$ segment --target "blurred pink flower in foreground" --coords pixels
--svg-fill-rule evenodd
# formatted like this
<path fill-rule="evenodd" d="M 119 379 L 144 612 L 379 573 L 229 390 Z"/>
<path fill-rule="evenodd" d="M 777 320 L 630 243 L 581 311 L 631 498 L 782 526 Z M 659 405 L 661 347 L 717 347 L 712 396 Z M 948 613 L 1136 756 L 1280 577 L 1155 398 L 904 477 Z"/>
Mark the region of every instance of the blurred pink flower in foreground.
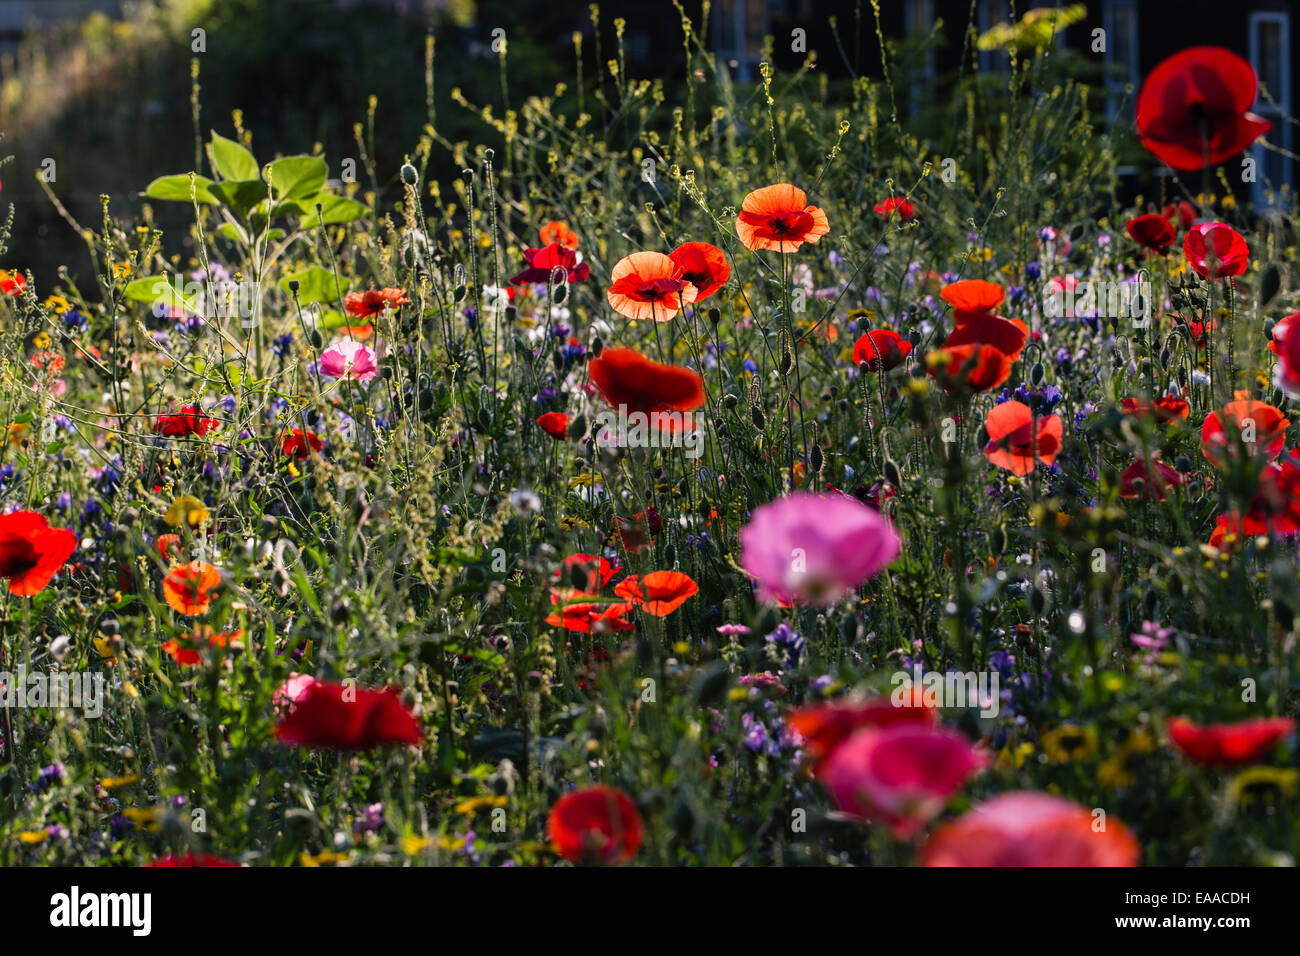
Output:
<path fill-rule="evenodd" d="M 376 353 L 369 347 L 353 340 L 343 340 L 333 344 L 321 354 L 319 365 L 321 373 L 332 378 L 345 378 L 360 381 L 368 381 L 374 378 L 378 372 Z"/>
<path fill-rule="evenodd" d="M 789 603 L 793 598 L 829 606 L 896 559 L 901 549 L 901 539 L 890 522 L 859 500 L 844 495 L 796 492 L 755 509 L 748 524 L 740 532 L 741 566 L 758 583 L 761 597 Z"/>
<path fill-rule="evenodd" d="M 1112 867 L 1137 865 L 1141 851 L 1133 833 L 1118 820 L 1096 816 L 1095 812 L 1065 798 L 1041 792 L 1020 791 L 1001 794 L 978 805 L 961 817 L 936 829 L 921 851 L 921 863 L 926 866 L 1001 867 Z"/>
<path fill-rule="evenodd" d="M 916 723 L 901 723 L 883 727 L 869 727 L 855 732 L 833 749 L 817 775 L 841 811 L 874 823 L 887 823 L 899 839 L 908 839 L 942 811 L 948 800 L 968 778 L 988 765 L 988 754 L 976 749 L 966 737 L 955 730 Z"/>

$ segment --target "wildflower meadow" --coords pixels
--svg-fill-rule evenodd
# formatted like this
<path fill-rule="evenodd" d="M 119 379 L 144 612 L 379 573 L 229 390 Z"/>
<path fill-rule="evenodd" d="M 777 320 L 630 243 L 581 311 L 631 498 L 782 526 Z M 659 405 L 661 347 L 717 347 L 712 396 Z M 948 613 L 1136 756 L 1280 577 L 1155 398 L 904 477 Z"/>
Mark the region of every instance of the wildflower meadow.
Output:
<path fill-rule="evenodd" d="M 1253 145 L 1283 123 L 1255 112 L 1260 80 L 1243 56 L 1212 43 L 1186 47 L 1144 74 L 1109 118 L 1094 86 L 1062 70 L 1054 38 L 1067 22 L 1093 26 L 1093 4 L 1022 10 L 996 30 L 949 20 L 934 30 L 964 56 L 926 127 L 908 120 L 907 60 L 869 2 L 836 35 L 862 48 L 863 71 L 839 80 L 818 69 L 833 48 L 742 83 L 711 46 L 703 20 L 669 1 L 674 77 L 629 72 L 622 23 L 592 6 L 553 87 L 517 86 L 510 24 L 479 10 L 498 82 L 446 89 L 438 71 L 463 52 L 411 33 L 425 63 L 405 80 L 427 94 L 421 134 L 410 144 L 375 144 L 376 98 L 346 150 L 267 151 L 240 114 L 209 115 L 202 51 L 191 57 L 192 140 L 149 143 L 174 169 L 85 219 L 63 204 L 64 182 L 6 161 L 0 194 L 33 177 L 79 254 L 39 272 L 12 255 L 30 210 L 6 202 L 0 241 L 0 864 L 27 867 L 644 867 L 1292 867 L 1300 850 L 1296 646 L 1300 607 L 1300 336 L 1294 195 L 1280 187 L 1262 204 L 1241 188 Z M 979 67 L 987 49 L 1008 59 L 1003 73 Z"/>

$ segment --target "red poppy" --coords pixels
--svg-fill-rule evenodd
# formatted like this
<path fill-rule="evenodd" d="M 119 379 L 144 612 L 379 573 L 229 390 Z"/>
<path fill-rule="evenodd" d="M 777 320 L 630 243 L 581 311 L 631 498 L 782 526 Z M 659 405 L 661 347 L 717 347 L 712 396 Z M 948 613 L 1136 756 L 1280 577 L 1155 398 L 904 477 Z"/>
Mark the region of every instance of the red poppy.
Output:
<path fill-rule="evenodd" d="M 684 277 L 684 269 L 667 256 L 656 252 L 642 251 L 626 256 L 616 264 L 611 274 L 611 283 L 607 291 L 607 301 L 616 312 L 634 320 L 651 319 L 657 322 L 669 321 L 684 306 L 695 301 L 699 290 Z"/>
<path fill-rule="evenodd" d="M 1138 216 L 1128 221 L 1126 227 L 1128 233 L 1133 240 L 1142 246 L 1162 254 L 1166 253 L 1175 240 L 1176 231 L 1172 223 L 1164 216 L 1152 213 Z"/>
<path fill-rule="evenodd" d="M 203 416 L 200 406 L 196 404 L 187 404 L 182 406 L 178 414 L 160 416 L 153 426 L 153 431 L 167 437 L 186 437 L 192 435 L 202 436 L 221 425 L 219 420 Z"/>
<path fill-rule="evenodd" d="M 1273 327 L 1268 347 L 1275 355 L 1282 355 L 1285 341 L 1289 331 L 1292 327 L 1294 320 L 1300 317 L 1300 313 L 1293 313 L 1277 321 Z"/>
<path fill-rule="evenodd" d="M 1190 407 L 1186 400 L 1174 395 L 1165 395 L 1150 404 L 1144 399 L 1130 397 L 1122 399 L 1121 405 L 1125 414 L 1141 418 L 1151 418 L 1158 423 L 1186 420 L 1190 412 Z"/>
<path fill-rule="evenodd" d="M 16 296 L 25 291 L 26 281 L 25 275 L 19 272 L 0 269 L 0 293 Z"/>
<path fill-rule="evenodd" d="M 1200 223 L 1189 230 L 1184 242 L 1184 252 L 1188 261 L 1199 274 L 1206 278 L 1215 279 L 1242 275 L 1246 271 L 1249 257 L 1249 249 L 1243 237 L 1231 227 L 1221 222 Z"/>
<path fill-rule="evenodd" d="M 563 221 L 553 220 L 540 227 L 539 234 L 542 245 L 557 243 L 567 248 L 577 249 L 579 244 L 579 236 Z"/>
<path fill-rule="evenodd" d="M 212 854 L 201 852 L 186 851 L 180 854 L 174 854 L 170 853 L 152 862 L 145 864 L 146 867 L 239 867 L 237 863 Z"/>
<path fill-rule="evenodd" d="M 302 428 L 294 428 L 285 432 L 283 436 L 281 445 L 283 454 L 287 457 L 302 460 L 307 459 L 312 451 L 320 451 L 324 445 L 323 439 L 309 430 L 305 434 Z"/>
<path fill-rule="evenodd" d="M 921 865 L 930 867 L 1129 867 L 1139 865 L 1141 849 L 1134 834 L 1120 821 L 1108 817 L 1105 827 L 1098 831 L 1093 810 L 1059 796 L 1039 792 L 1015 791 L 1000 794 L 976 806 L 955 820 L 939 825 L 925 843 L 920 855 Z"/>
<path fill-rule="evenodd" d="M 682 269 L 682 277 L 697 289 L 695 304 L 708 298 L 724 286 L 730 276 L 730 267 L 724 252 L 711 244 L 700 242 L 689 242 L 678 246 L 668 257 Z"/>
<path fill-rule="evenodd" d="M 937 349 L 926 356 L 928 374 L 937 381 L 946 392 L 975 393 L 983 392 L 1002 384 L 1010 377 L 1012 362 L 1010 356 L 993 346 L 984 344 L 972 344 Z"/>
<path fill-rule="evenodd" d="M 205 645 L 212 648 L 221 648 L 234 645 L 243 635 L 242 630 L 223 633 L 213 633 L 211 628 L 203 627 L 190 634 L 164 642 L 161 647 L 179 666 L 188 667 L 202 663 L 202 655 L 198 649 Z"/>
<path fill-rule="evenodd" d="M 178 534 L 172 533 L 166 533 L 159 536 L 155 542 L 155 546 L 160 556 L 165 560 L 170 560 L 169 550 L 176 548 L 176 554 L 180 553 L 181 538 Z"/>
<path fill-rule="evenodd" d="M 364 292 L 351 292 L 344 297 L 344 310 L 349 315 L 362 318 L 369 318 L 381 315 L 387 306 L 396 312 L 400 306 L 411 302 L 410 298 L 403 290 L 394 288 L 386 288 L 378 290 L 368 290 Z"/>
<path fill-rule="evenodd" d="M 538 417 L 535 422 L 546 434 L 558 440 L 566 439 L 569 423 L 569 419 L 566 414 L 558 412 L 548 412 Z"/>
<path fill-rule="evenodd" d="M 1196 349 L 1208 349 L 1212 334 L 1217 330 L 1217 323 L 1213 318 L 1207 321 L 1199 319 L 1188 319 L 1178 315 L 1170 316 L 1177 326 L 1186 329 L 1189 338 Z"/>
<path fill-rule="evenodd" d="M 912 688 L 910 704 L 906 690 L 899 694 L 899 703 L 883 698 L 860 701 L 845 700 L 803 708 L 788 713 L 786 724 L 803 739 L 805 752 L 818 764 L 827 758 L 837 745 L 854 732 L 865 727 L 881 727 L 901 723 L 913 722 L 934 725 L 938 719 L 937 708 L 925 705 L 921 688 Z"/>
<path fill-rule="evenodd" d="M 699 591 L 697 583 L 684 573 L 672 571 L 656 571 L 641 577 L 631 575 L 615 587 L 615 593 L 641 607 L 645 613 L 658 617 L 666 617 Z"/>
<path fill-rule="evenodd" d="M 1270 345 L 1278 355 L 1277 383 L 1291 398 L 1300 397 L 1300 333 L 1292 333 L 1293 322 L 1300 314 L 1287 317 L 1280 321 L 1273 331 L 1273 341 Z M 1274 343 L 1280 343 L 1280 351 L 1274 347 Z M 1296 330 L 1300 330 L 1300 325 L 1295 325 Z"/>
<path fill-rule="evenodd" d="M 1137 499 L 1165 501 L 1167 487 L 1185 484 L 1190 480 L 1174 468 L 1153 457 L 1149 462 L 1138 458 L 1120 474 L 1120 496 L 1127 499 Z M 1143 485 L 1138 486 L 1139 480 Z"/>
<path fill-rule="evenodd" d="M 853 353 L 854 363 L 860 367 L 865 365 L 869 371 L 891 370 L 901 364 L 912 351 L 912 344 L 893 331 L 884 329 L 869 331 L 861 336 L 855 344 Z"/>
<path fill-rule="evenodd" d="M 1019 359 L 1028 337 L 1028 328 L 1022 320 L 1005 318 L 988 313 L 972 314 L 963 313 L 965 318 L 944 341 L 945 348 L 976 344 L 993 346 L 1005 354 L 1013 362 Z"/>
<path fill-rule="evenodd" d="M 994 407 L 987 416 L 985 427 L 989 440 L 982 452 L 992 464 L 1022 477 L 1034 471 L 1036 460 L 1050 467 L 1061 450 L 1062 444 L 1063 424 L 1058 415 L 1038 416 L 1036 423 L 1030 408 L 1019 401 L 1008 401 Z"/>
<path fill-rule="evenodd" d="M 645 512 L 638 513 L 630 518 L 616 515 L 612 518 L 613 531 L 611 538 L 629 553 L 636 554 L 659 534 L 662 528 L 662 520 L 654 505 L 647 507 Z"/>
<path fill-rule="evenodd" d="M 629 414 L 638 411 L 649 415 L 656 412 L 689 411 L 699 408 L 706 402 L 703 380 L 697 372 L 682 366 L 659 364 L 628 348 L 606 348 L 588 367 L 590 379 L 607 403 L 614 408 L 625 407 Z"/>
<path fill-rule="evenodd" d="M 546 618 L 547 625 L 581 633 L 600 633 L 608 631 L 625 631 L 634 630 L 636 626 L 623 618 L 635 607 L 630 603 L 615 603 L 611 604 L 597 603 L 597 595 L 569 590 L 553 592 L 550 596 L 551 603 L 558 609 Z"/>
<path fill-rule="evenodd" d="M 629 861 L 634 858 L 643 839 L 643 825 L 641 816 L 634 802 L 624 791 L 613 787 L 598 785 L 564 794 L 553 806 L 547 821 L 548 837 L 559 853 L 570 862 L 610 865 Z"/>
<path fill-rule="evenodd" d="M 941 297 L 953 306 L 956 325 L 962 325 L 969 317 L 984 314 L 994 314 L 1005 298 L 1005 289 L 999 284 L 983 280 L 961 280 L 946 285 L 940 293 Z"/>
<path fill-rule="evenodd" d="M 1250 112 L 1257 94 L 1257 76 L 1247 60 L 1220 47 L 1198 46 L 1181 51 L 1158 64 L 1144 82 L 1136 104 L 1136 123 L 1139 140 L 1152 154 L 1175 170 L 1195 170 L 1218 164 L 1238 154 L 1271 129 L 1271 124 Z"/>
<path fill-rule="evenodd" d="M 1172 220 L 1176 216 L 1181 227 L 1185 229 L 1191 226 L 1199 215 L 1196 209 L 1189 201 L 1181 200 L 1176 205 L 1171 203 L 1164 206 L 1161 214 L 1166 218 Z"/>
<path fill-rule="evenodd" d="M 1261 452 L 1269 459 L 1275 459 L 1282 451 L 1289 422 L 1277 408 L 1262 402 L 1250 400 L 1238 400 L 1229 403 L 1220 410 L 1209 414 L 1203 422 L 1201 440 L 1203 454 L 1213 465 L 1222 466 L 1226 461 L 1225 450 L 1233 449 L 1227 431 L 1226 423 L 1230 422 L 1245 442 Z"/>
<path fill-rule="evenodd" d="M 44 516 L 32 511 L 21 510 L 0 515 L 0 577 L 7 578 L 10 592 L 19 596 L 34 596 L 46 587 L 55 573 L 63 567 L 77 546 L 77 536 L 72 530 L 51 528 Z"/>
<path fill-rule="evenodd" d="M 896 214 L 904 221 L 912 221 L 915 217 L 915 207 L 909 200 L 899 197 L 891 197 L 873 206 L 873 211 L 878 215 L 887 220 Z"/>
<path fill-rule="evenodd" d="M 281 718 L 275 729 L 275 736 L 281 743 L 302 747 L 344 750 L 363 750 L 381 746 L 401 744 L 419 746 L 422 738 L 419 722 L 401 702 L 399 691 L 391 687 L 376 689 L 359 688 L 352 683 L 338 684 L 317 681 L 311 684 L 289 713 Z"/>
<path fill-rule="evenodd" d="M 589 277 L 590 271 L 588 263 L 579 261 L 577 252 L 558 242 L 554 242 L 542 248 L 526 248 L 522 253 L 529 267 L 515 276 L 510 280 L 512 284 L 549 283 L 554 270 L 562 269 L 568 282 L 586 281 Z"/>
<path fill-rule="evenodd" d="M 589 588 L 598 589 L 605 587 L 620 569 L 612 565 L 606 558 L 584 553 L 578 553 L 568 556 L 562 561 L 554 576 L 558 581 L 570 582 L 581 591 L 585 591 Z M 575 566 L 582 570 L 584 580 L 574 580 L 574 570 Z"/>
<path fill-rule="evenodd" d="M 1198 726 L 1185 718 L 1179 717 L 1169 720 L 1167 727 L 1171 741 L 1177 749 L 1194 762 L 1212 766 L 1231 766 L 1257 762 L 1269 756 L 1279 741 L 1295 730 L 1295 721 L 1288 718 L 1257 718 L 1236 723 Z"/>
<path fill-rule="evenodd" d="M 771 250 L 782 252 L 795 252 L 804 242 L 816 242 L 830 231 L 826 213 L 818 207 L 808 205 L 806 193 L 793 185 L 782 183 L 761 188 L 751 192 L 745 197 L 736 224 L 737 233 L 743 244 L 752 251 Z"/>
<path fill-rule="evenodd" d="M 206 612 L 210 606 L 216 589 L 222 580 L 218 568 L 204 562 L 194 561 L 189 563 L 176 566 L 169 570 L 163 581 L 163 593 L 167 604 L 180 614 L 194 615 Z"/>

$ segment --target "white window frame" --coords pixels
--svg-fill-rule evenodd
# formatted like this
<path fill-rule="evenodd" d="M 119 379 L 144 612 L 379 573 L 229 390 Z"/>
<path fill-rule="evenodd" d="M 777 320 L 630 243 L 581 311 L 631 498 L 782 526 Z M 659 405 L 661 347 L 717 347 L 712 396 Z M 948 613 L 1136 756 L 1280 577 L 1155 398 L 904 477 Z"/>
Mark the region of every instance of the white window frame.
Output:
<path fill-rule="evenodd" d="M 1268 90 L 1278 107 L 1271 106 L 1261 96 L 1257 96 L 1254 112 L 1274 123 L 1269 135 L 1274 137 L 1273 142 L 1289 152 L 1292 148 L 1292 128 L 1287 118 L 1291 113 L 1291 30 L 1290 15 L 1286 10 L 1253 11 L 1248 18 L 1249 60 L 1258 77 L 1260 73 L 1260 58 L 1259 27 L 1267 22 L 1279 25 L 1282 44 L 1280 53 L 1281 75 L 1281 90 Z M 1283 175 L 1280 181 L 1269 183 L 1264 180 L 1266 149 L 1259 144 L 1250 149 L 1256 165 L 1256 180 L 1251 187 L 1251 199 L 1256 206 L 1262 208 L 1268 206 L 1267 191 L 1271 184 L 1276 200 L 1283 184 L 1293 186 L 1293 162 L 1288 159 L 1282 165 Z"/>

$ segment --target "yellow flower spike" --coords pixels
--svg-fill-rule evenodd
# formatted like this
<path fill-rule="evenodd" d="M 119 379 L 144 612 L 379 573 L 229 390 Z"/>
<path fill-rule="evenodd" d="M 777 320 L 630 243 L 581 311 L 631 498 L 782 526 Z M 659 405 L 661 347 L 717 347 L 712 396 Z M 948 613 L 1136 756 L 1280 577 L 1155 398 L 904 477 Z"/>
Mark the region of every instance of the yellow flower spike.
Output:
<path fill-rule="evenodd" d="M 129 774 L 121 777 L 109 778 L 105 778 L 100 781 L 100 786 L 107 790 L 118 789 L 135 783 L 139 781 L 139 776 L 135 774 Z"/>
<path fill-rule="evenodd" d="M 18 834 L 18 839 L 21 843 L 28 844 L 37 844 L 42 842 L 48 837 L 46 831 L 40 830 L 36 831 L 23 831 Z"/>

